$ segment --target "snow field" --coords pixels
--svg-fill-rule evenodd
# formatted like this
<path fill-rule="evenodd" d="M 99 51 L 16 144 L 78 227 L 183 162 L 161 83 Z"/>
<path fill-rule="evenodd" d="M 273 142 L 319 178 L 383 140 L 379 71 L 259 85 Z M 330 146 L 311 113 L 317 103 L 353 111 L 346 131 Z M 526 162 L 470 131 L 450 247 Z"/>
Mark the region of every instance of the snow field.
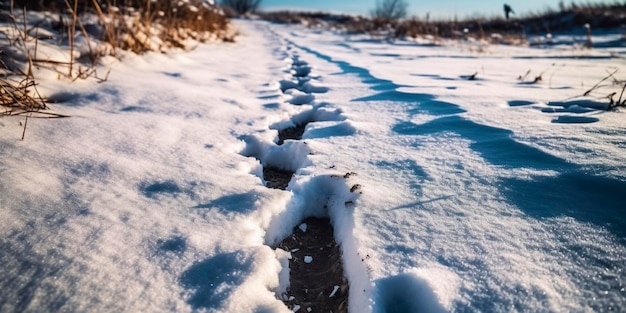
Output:
<path fill-rule="evenodd" d="M 232 308 L 236 311 L 245 311 L 260 305 L 285 309 L 266 288 L 278 286 L 279 264 L 271 250 L 257 243 L 262 240 L 260 221 L 252 225 L 243 217 L 263 205 L 271 211 L 284 195 L 272 196 L 250 172 L 259 165 L 237 155 L 242 146 L 234 133 L 249 133 L 248 122 L 260 116 L 252 90 L 269 77 L 273 63 L 246 62 L 242 52 L 263 44 L 251 40 L 238 46 L 225 46 L 215 55 L 215 47 L 204 47 L 206 52 L 175 57 L 152 55 L 116 65 L 110 77 L 112 83 L 100 85 L 86 81 L 64 86 L 67 100 L 54 106 L 55 110 L 70 114 L 72 118 L 53 122 L 30 121 L 26 142 L 17 141 L 20 130 L 16 120 L 3 120 L 2 203 L 7 218 L 1 228 L 4 235 L 2 259 L 8 270 L 3 274 L 3 289 L 10 290 L 2 299 L 3 311 L 39 311 L 43 308 L 76 311 L 183 311 Z M 249 302 L 226 301 L 231 292 Z M 189 276 L 203 276 L 200 285 Z"/>
<path fill-rule="evenodd" d="M 367 260 L 372 280 L 378 284 L 394 273 L 423 273 L 442 265 L 451 274 L 448 282 L 434 281 L 430 286 L 441 306 L 458 311 L 487 310 L 526 310 L 542 308 L 552 311 L 588 307 L 618 308 L 623 306 L 620 296 L 624 263 L 614 257 L 623 254 L 622 209 L 611 193 L 624 191 L 623 168 L 615 151 L 622 149 L 599 132 L 595 126 L 612 134 L 619 133 L 619 116 L 590 111 L 603 125 L 581 124 L 559 126 L 552 121 L 561 117 L 543 111 L 547 99 L 570 97 L 582 77 L 588 87 L 602 79 L 604 68 L 616 65 L 610 58 L 601 58 L 585 76 L 575 73 L 577 67 L 590 67 L 588 60 L 567 60 L 557 74 L 568 68 L 573 79 L 559 82 L 568 88 L 547 88 L 544 84 L 528 87 L 492 67 L 482 70 L 490 76 L 473 82 L 450 73 L 470 71 L 449 69 L 491 63 L 482 56 L 462 58 L 464 62 L 445 62 L 455 58 L 453 49 L 429 50 L 410 47 L 412 54 L 424 55 L 416 58 L 403 55 L 402 43 L 392 48 L 387 44 L 302 31 L 289 38 L 293 29 L 280 32 L 310 54 L 337 65 L 337 76 L 325 75 L 325 82 L 334 87 L 335 103 L 350 103 L 342 108 L 352 121 L 377 121 L 377 127 L 361 127 L 358 133 L 376 137 L 389 128 L 401 136 L 384 137 L 386 141 L 369 140 L 366 145 L 353 138 L 340 143 L 341 137 L 334 138 L 332 143 L 351 148 L 341 155 L 359 155 L 361 160 L 342 159 L 357 173 L 366 190 L 355 212 L 355 234 L 361 241 L 361 252 L 371 247 L 382 260 Z M 606 258 L 610 265 L 604 268 L 581 263 L 580 255 L 593 256 L 600 252 L 596 249 L 613 251 Z M 363 83 L 372 85 L 372 96 L 342 81 L 350 75 L 361 78 Z M 562 234 L 573 231 L 599 236 L 597 245 Z M 376 299 L 375 311 L 388 309 L 383 298 L 386 288 L 380 286 L 372 293 Z M 582 286 L 582 275 L 599 275 L 604 282 L 595 285 L 589 281 Z M 402 53 L 373 56 L 370 46 Z M 431 60 L 415 62 L 433 52 L 444 54 Z M 507 66 L 506 71 L 517 61 L 498 56 Z M 595 205 L 607 212 L 593 214 Z M 378 113 L 374 118 L 369 110 L 375 105 Z M 586 100 L 585 107 L 593 107 L 595 102 Z M 361 224 L 367 235 L 357 234 Z M 408 302 L 404 308 L 409 311 L 414 304 Z M 493 76 L 508 79 L 507 85 Z M 531 87 L 532 93 L 518 92 Z M 314 158 L 315 165 L 325 157 Z M 347 44 L 352 46 L 348 52 L 343 49 Z M 458 287 L 445 289 L 437 285 Z M 367 151 L 367 158 L 358 151 Z"/>

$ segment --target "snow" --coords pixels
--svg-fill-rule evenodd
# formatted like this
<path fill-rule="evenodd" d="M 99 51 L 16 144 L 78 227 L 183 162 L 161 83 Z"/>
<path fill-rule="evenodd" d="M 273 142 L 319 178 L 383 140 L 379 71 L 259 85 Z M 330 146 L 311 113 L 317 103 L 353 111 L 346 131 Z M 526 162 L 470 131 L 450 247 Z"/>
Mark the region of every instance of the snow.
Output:
<path fill-rule="evenodd" d="M 187 53 L 124 55 L 121 60 L 105 59 L 100 72 L 112 69 L 108 81 L 78 80 L 73 84 L 42 68 L 36 74 L 43 94 L 58 99 L 51 109 L 72 118 L 29 121 L 25 141 L 20 141 L 20 118 L 0 118 L 0 261 L 2 265 L 0 311 L 239 312 L 290 312 L 279 299 L 288 286 L 290 252 L 270 249 L 310 216 L 329 217 L 342 250 L 346 276 L 350 283 L 349 310 L 355 312 L 617 311 L 626 308 L 626 214 L 622 198 L 626 191 L 624 112 L 603 112 L 608 91 L 595 97 L 578 97 L 607 75 L 606 69 L 624 67 L 625 48 L 615 47 L 586 50 L 562 44 L 542 48 L 488 45 L 472 41 L 452 41 L 434 45 L 408 41 L 388 42 L 334 32 L 238 20 L 241 35 L 235 44 L 206 43 Z M 286 191 L 264 188 L 262 167 L 272 166 L 295 172 Z M 277 144 L 279 130 L 307 122 L 303 139 Z M 65 61 L 69 55 L 41 44 L 45 56 Z M 541 74 L 542 81 L 522 84 L 517 78 L 530 70 L 529 79 Z"/>
<path fill-rule="evenodd" d="M 305 223 L 303 223 L 298 226 L 299 228 L 302 232 L 306 232 L 307 228 L 307 224 Z"/>

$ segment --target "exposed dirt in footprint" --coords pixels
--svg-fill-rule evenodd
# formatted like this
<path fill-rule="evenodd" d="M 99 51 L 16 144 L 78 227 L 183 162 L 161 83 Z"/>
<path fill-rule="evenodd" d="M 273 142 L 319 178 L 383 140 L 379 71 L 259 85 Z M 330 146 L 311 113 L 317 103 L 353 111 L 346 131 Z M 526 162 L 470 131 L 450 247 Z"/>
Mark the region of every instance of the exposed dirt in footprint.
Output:
<path fill-rule="evenodd" d="M 301 139 L 306 127 L 306 124 L 302 124 L 291 127 L 279 131 L 279 136 L 278 145 L 282 145 L 283 144 L 285 140 L 299 140 Z"/>
<path fill-rule="evenodd" d="M 277 296 L 294 312 L 322 312 L 347 313 L 349 288 L 348 282 L 344 275 L 341 250 L 334 238 L 334 230 L 329 218 L 317 218 L 309 217 L 302 221 L 300 225 L 294 228 L 293 233 L 286 238 L 275 247 L 291 252 L 291 258 L 289 262 L 289 286 L 285 294 Z M 290 103 L 295 105 L 308 104 L 314 100 L 314 96 L 309 93 L 302 92 L 303 86 L 302 81 L 308 81 L 312 69 L 306 62 L 299 60 L 298 56 L 293 56 L 292 75 L 298 83 L 291 81 L 281 81 L 281 91 L 293 88 L 302 94 L 295 93 Z M 286 189 L 294 173 L 276 167 L 264 166 L 263 171 L 263 177 L 266 182 L 266 187 L 277 189 Z M 301 140 L 308 121 L 279 131 L 278 138 L 278 145 L 282 145 L 285 140 Z"/>
<path fill-rule="evenodd" d="M 263 177 L 266 182 L 266 187 L 268 188 L 285 190 L 287 187 L 294 173 L 290 171 L 280 169 L 273 167 L 263 167 Z"/>
<path fill-rule="evenodd" d="M 349 287 L 347 281 L 344 276 L 340 249 L 333 236 L 333 228 L 329 218 L 315 218 L 311 217 L 304 220 L 301 225 L 295 227 L 293 233 L 282 241 L 277 247 L 291 252 L 292 257 L 289 263 L 290 271 L 290 285 L 283 301 L 295 312 L 347 312 Z"/>

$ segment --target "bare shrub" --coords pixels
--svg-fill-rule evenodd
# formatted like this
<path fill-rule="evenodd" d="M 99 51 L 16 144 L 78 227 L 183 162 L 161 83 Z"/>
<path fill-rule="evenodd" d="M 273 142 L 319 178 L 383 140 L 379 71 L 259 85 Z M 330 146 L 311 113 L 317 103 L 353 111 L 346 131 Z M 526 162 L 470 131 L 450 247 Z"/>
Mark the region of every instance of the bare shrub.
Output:
<path fill-rule="evenodd" d="M 619 70 L 616 68 L 611 70 L 607 70 L 607 75 L 589 89 L 583 93 L 583 96 L 590 96 L 594 95 L 609 100 L 607 110 L 614 110 L 626 107 L 626 99 L 624 96 L 626 89 L 626 80 L 615 77 Z M 614 98 L 618 96 L 617 100 Z"/>
<path fill-rule="evenodd" d="M 258 8 L 262 0 L 222 0 L 222 5 L 228 8 L 238 15 L 242 15 L 255 12 Z"/>
<path fill-rule="evenodd" d="M 377 1 L 375 8 L 371 12 L 371 16 L 375 19 L 381 19 L 387 21 L 396 21 L 406 17 L 408 13 L 408 3 L 404 0 L 383 0 L 381 1 Z"/>
<path fill-rule="evenodd" d="M 0 78 L 0 106 L 2 109 L 0 115 L 18 115 L 48 109 L 42 98 L 37 95 L 34 91 L 36 84 L 32 77 L 25 76 L 21 78 Z"/>

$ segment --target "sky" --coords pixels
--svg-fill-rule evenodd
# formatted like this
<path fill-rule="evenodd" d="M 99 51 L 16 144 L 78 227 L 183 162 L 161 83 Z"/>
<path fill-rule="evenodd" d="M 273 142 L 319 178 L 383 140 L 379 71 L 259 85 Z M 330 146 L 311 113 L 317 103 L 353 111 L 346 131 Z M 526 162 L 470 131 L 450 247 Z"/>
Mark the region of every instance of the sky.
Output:
<path fill-rule="evenodd" d="M 518 14 L 525 14 L 533 12 L 542 11 L 549 7 L 556 9 L 560 0 L 491 0 L 477 1 L 455 0 L 406 0 L 409 4 L 409 14 L 413 16 L 424 16 L 429 12 L 431 17 L 448 18 L 453 18 L 456 14 L 459 18 L 479 15 L 480 16 L 490 16 L 502 14 L 502 8 L 504 3 L 508 3 Z M 314 1 L 294 0 L 263 0 L 261 6 L 262 10 L 282 10 L 282 9 L 311 11 L 324 11 L 338 13 L 368 14 L 375 5 L 376 0 L 318 0 Z M 586 0 L 581 2 L 596 3 L 606 3 L 606 0 Z M 566 5 L 572 2 L 569 0 L 565 0 Z"/>

